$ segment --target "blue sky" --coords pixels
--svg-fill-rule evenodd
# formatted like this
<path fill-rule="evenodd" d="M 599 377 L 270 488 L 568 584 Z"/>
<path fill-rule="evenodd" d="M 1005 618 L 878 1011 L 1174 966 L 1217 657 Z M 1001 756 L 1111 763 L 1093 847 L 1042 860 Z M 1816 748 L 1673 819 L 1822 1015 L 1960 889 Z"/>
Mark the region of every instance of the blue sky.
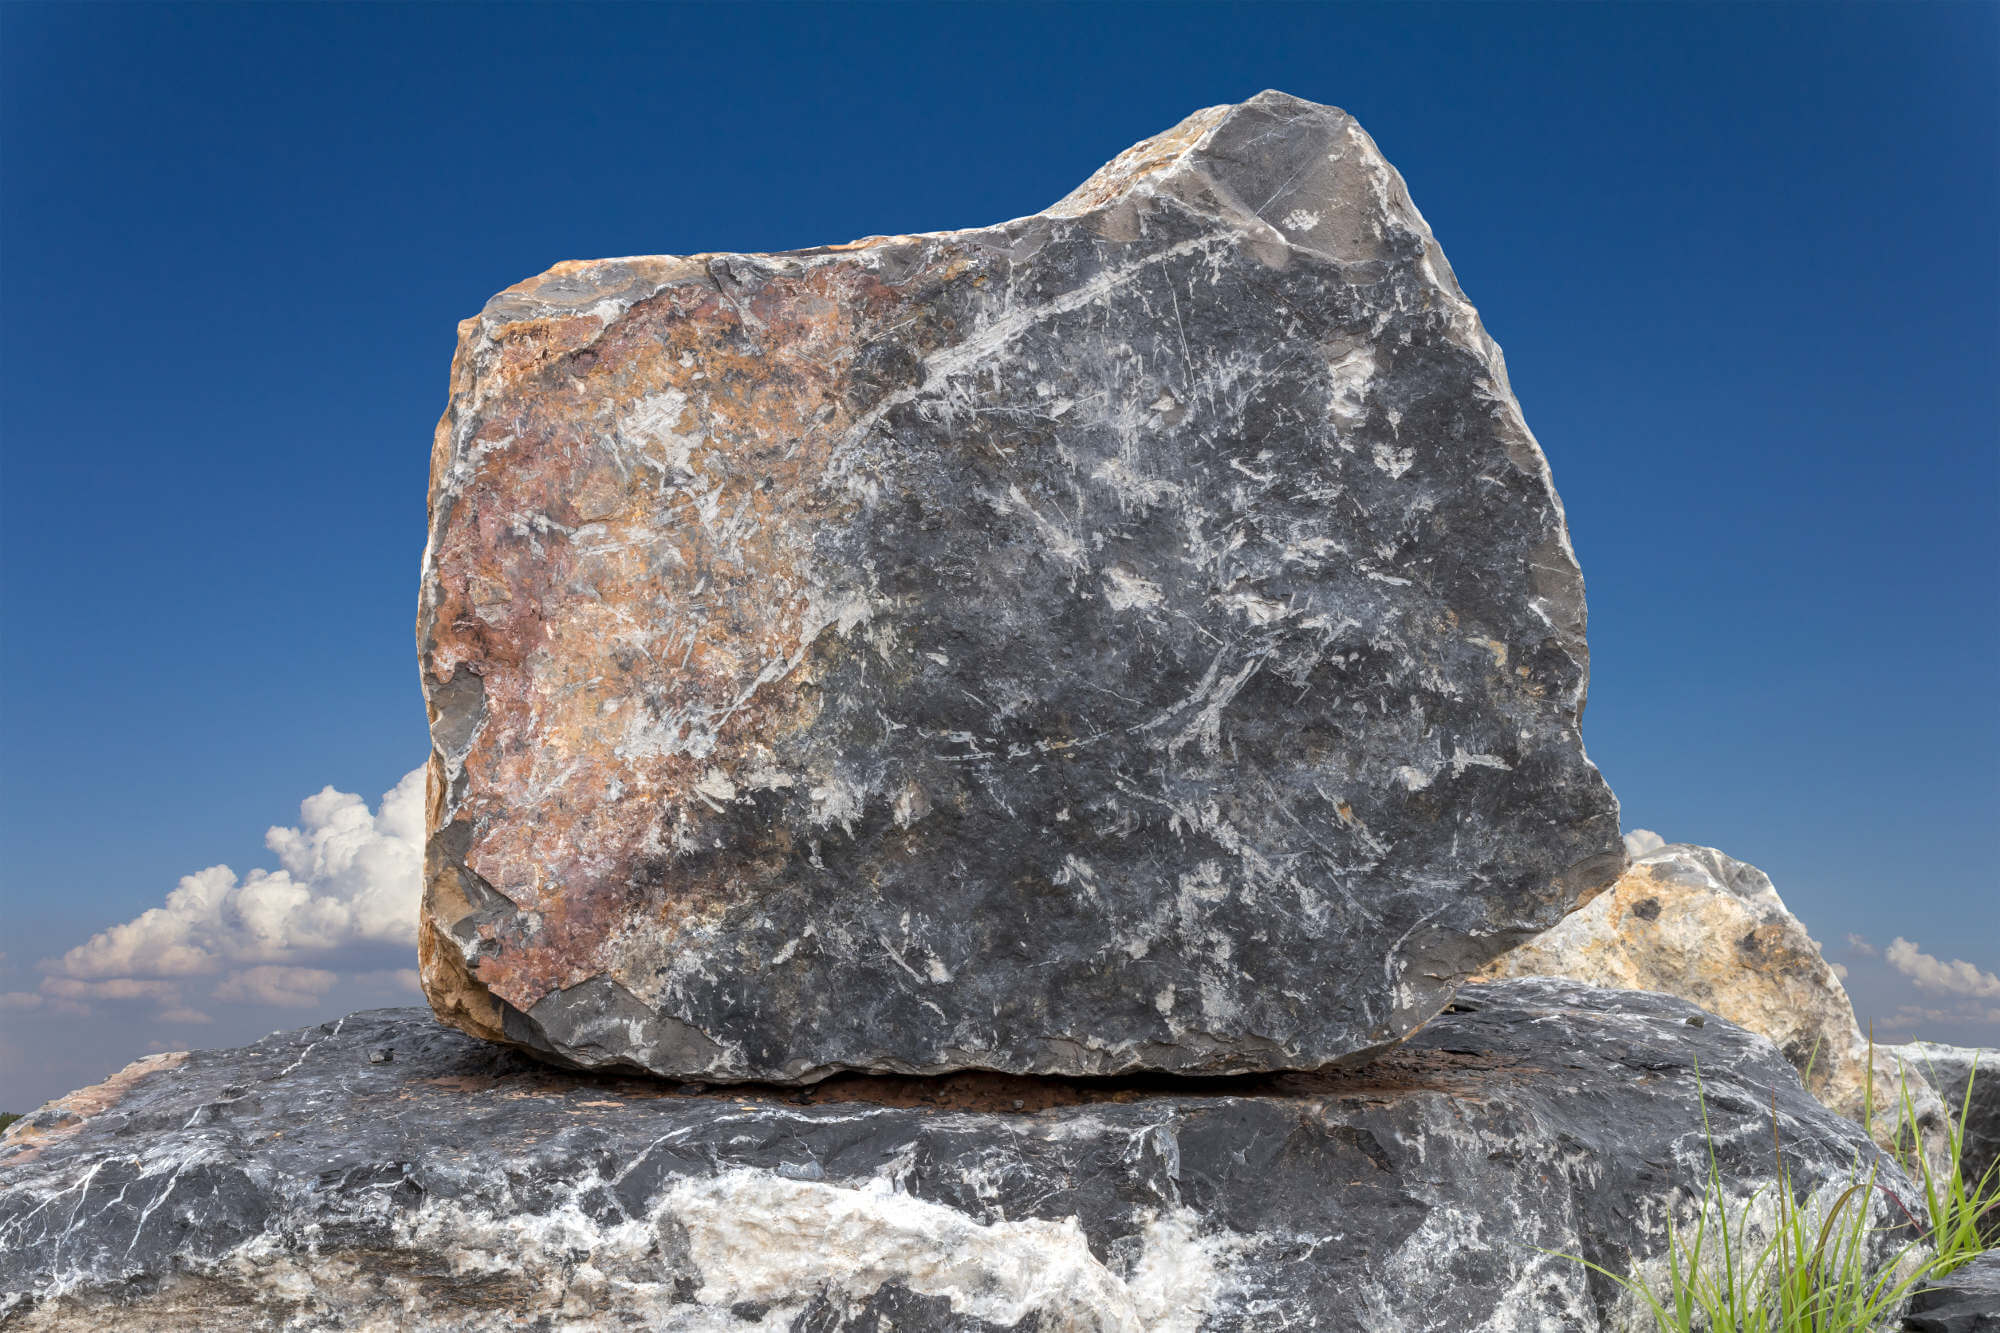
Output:
<path fill-rule="evenodd" d="M 1403 173 L 1493 336 L 1552 464 L 1589 586 L 1594 674 L 1585 738 L 1635 825 L 1722 848 L 1767 870 L 1884 1029 L 2000 1045 L 2000 901 L 1993 868 L 2000 743 L 2000 443 L 1999 8 L 1978 5 L 807 6 L 0 5 L 0 626 L 0 898 L 0 1108 L 23 1110 L 154 1049 L 227 1044 L 370 1004 L 410 1002 L 403 887 L 414 869 L 414 789 L 379 805 L 427 750 L 412 637 L 430 432 L 443 404 L 455 326 L 495 291 L 566 258 L 788 247 L 993 222 L 1043 208 L 1124 147 L 1199 108 L 1274 87 L 1353 111 Z M 234 933 L 187 927 L 232 893 Z"/>

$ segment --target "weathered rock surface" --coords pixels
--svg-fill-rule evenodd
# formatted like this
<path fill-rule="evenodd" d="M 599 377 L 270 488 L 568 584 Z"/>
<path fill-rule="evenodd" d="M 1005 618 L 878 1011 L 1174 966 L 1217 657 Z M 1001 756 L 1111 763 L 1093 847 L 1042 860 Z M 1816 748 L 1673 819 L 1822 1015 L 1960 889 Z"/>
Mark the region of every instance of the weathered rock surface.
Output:
<path fill-rule="evenodd" d="M 1919 1041 L 1889 1048 L 1889 1054 L 1915 1077 L 1925 1078 L 1938 1094 L 1945 1114 L 1955 1126 L 1962 1114 L 1965 1121 L 1961 1169 L 1969 1184 L 1979 1182 L 2000 1163 L 2000 1050 L 1963 1047 Z"/>
<path fill-rule="evenodd" d="M 1664 844 L 1639 856 L 1612 889 L 1485 969 L 1485 978 L 1560 976 L 1604 987 L 1667 992 L 1773 1040 L 1824 1104 L 1859 1122 L 1867 1113 L 1870 1053 L 1846 991 L 1801 921 L 1786 908 L 1768 875 L 1715 849 L 1687 844 Z M 1895 1144 L 1900 1089 L 1907 1084 L 1926 1154 L 1935 1162 L 1945 1162 L 1945 1108 L 1919 1070 L 1909 1073 L 1885 1046 L 1874 1049 L 1874 1130 L 1885 1146 Z"/>
<path fill-rule="evenodd" d="M 1918 1293 L 1903 1327 L 1909 1333 L 2000 1333 L 2000 1250 L 1993 1250 L 1942 1279 L 1937 1285 Z"/>
<path fill-rule="evenodd" d="M 1627 1297 L 1549 1249 L 1656 1276 L 1668 1210 L 1687 1218 L 1708 1166 L 1693 1066 L 1698 1060 L 1730 1205 L 1773 1187 L 1773 1114 L 1797 1194 L 1823 1201 L 1872 1161 L 1885 1191 L 1910 1188 L 1856 1127 L 1813 1101 L 1771 1044 L 1671 998 L 1542 980 L 1474 986 L 1407 1043 L 1365 1067 L 1218 1080 L 1063 1081 L 977 1073 L 930 1080 L 845 1076 L 811 1090 L 697 1087 L 560 1070 L 440 1027 L 419 1010 L 378 1010 L 233 1050 L 157 1058 L 14 1127 L 0 1144 L 0 1281 L 14 1329 L 551 1329 L 852 1330 L 1271 1330 L 1593 1331 L 1636 1326 Z"/>
<path fill-rule="evenodd" d="M 426 992 L 445 1021 L 570 1062 L 714 1079 L 809 1081 L 843 1069 L 1108 1074 L 1146 1068 L 1222 1072 L 1313 1066 L 1393 1041 L 1433 1014 L 1468 973 L 1611 882 L 1623 865 L 1615 802 L 1579 743 L 1587 675 L 1582 584 L 1545 461 L 1511 394 L 1503 362 L 1392 166 L 1344 112 L 1272 93 L 1203 112 L 1125 153 L 1046 213 L 983 230 L 882 238 L 797 253 L 569 262 L 503 293 L 461 328 L 449 408 L 437 431 L 418 640 L 434 740 L 423 959 Z"/>

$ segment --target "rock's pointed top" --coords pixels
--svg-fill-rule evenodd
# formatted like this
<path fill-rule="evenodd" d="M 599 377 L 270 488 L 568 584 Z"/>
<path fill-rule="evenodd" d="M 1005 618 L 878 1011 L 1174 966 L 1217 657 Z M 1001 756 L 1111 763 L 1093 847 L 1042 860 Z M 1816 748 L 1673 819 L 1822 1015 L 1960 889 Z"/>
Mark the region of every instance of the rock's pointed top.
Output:
<path fill-rule="evenodd" d="M 1382 260 L 1389 230 L 1400 228 L 1431 237 L 1401 178 L 1356 120 L 1344 110 L 1268 89 L 1243 102 L 1206 108 L 1124 151 L 1045 212 L 1051 216 L 1079 216 L 1138 194 L 1167 194 L 1273 241 L 1346 263 Z M 1449 266 L 1442 266 L 1439 277 L 1449 282 Z"/>
<path fill-rule="evenodd" d="M 1228 144 L 1239 137 L 1228 132 L 1228 127 L 1246 122 L 1258 131 L 1282 126 L 1281 139 L 1298 139 L 1317 130 L 1317 137 L 1328 140 L 1356 122 L 1339 108 L 1315 103 L 1269 89 L 1243 102 L 1210 106 L 1193 112 L 1172 127 L 1132 145 L 1112 159 L 1046 212 L 1070 216 L 1091 209 L 1149 180 L 1156 180 L 1190 170 L 1200 170 L 1211 157 L 1228 151 Z"/>
<path fill-rule="evenodd" d="M 957 238 L 1021 239 L 1013 234 L 1045 235 L 1037 220 L 1096 218 L 1096 229 L 1108 239 L 1133 241 L 1141 230 L 1136 216 L 1167 196 L 1245 236 L 1245 249 L 1270 268 L 1286 267 L 1295 251 L 1343 264 L 1385 264 L 1408 235 L 1420 239 L 1428 281 L 1439 289 L 1458 338 L 1498 365 L 1501 360 L 1397 170 L 1349 112 L 1267 89 L 1243 102 L 1207 107 L 1120 153 L 1059 201 L 1037 214 L 993 226 L 859 237 L 842 244 L 771 254 L 720 252 L 564 261 L 495 295 L 480 315 L 490 328 L 519 319 L 583 316 L 608 321 L 675 281 L 706 281 L 713 265 L 745 264 L 765 268 Z"/>

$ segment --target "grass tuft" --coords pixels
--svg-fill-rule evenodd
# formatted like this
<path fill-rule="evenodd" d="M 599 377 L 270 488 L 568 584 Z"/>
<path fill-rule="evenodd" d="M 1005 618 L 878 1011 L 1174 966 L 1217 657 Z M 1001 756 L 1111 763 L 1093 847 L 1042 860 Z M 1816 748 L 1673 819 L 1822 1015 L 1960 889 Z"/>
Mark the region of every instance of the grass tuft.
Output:
<path fill-rule="evenodd" d="M 1936 1170 L 1918 1145 L 1915 1110 L 1906 1078 L 1899 1085 L 1899 1144 L 1909 1145 L 1902 1155 L 1904 1168 L 1921 1185 L 1928 1241 L 1935 1252 L 1930 1276 L 1943 1276 L 1959 1268 L 2000 1243 L 2000 1160 L 1990 1165 L 1979 1181 L 1967 1180 L 1963 1149 L 1978 1069 L 1976 1056 L 1960 1107 L 1948 1133 L 1948 1164 Z M 1871 1026 L 1870 1045 L 1871 1069 L 1873 1046 Z"/>
<path fill-rule="evenodd" d="M 1660 1333 L 1871 1333 L 1886 1326 L 1916 1288 L 1955 1269 L 1994 1243 L 2000 1219 L 2000 1167 L 1968 1185 L 1960 1172 L 1970 1089 L 1951 1138 L 1950 1173 L 1935 1175 L 1917 1144 L 1914 1105 L 1905 1084 L 1900 1100 L 1899 1142 L 1911 1145 L 1905 1166 L 1923 1182 L 1927 1218 L 1917 1218 L 1877 1178 L 1874 1166 L 1819 1207 L 1803 1206 L 1795 1196 L 1779 1135 L 1775 1093 L 1772 1108 L 1772 1148 L 1777 1172 L 1770 1201 L 1758 1190 L 1732 1214 L 1727 1204 L 1699 1069 L 1696 1076 L 1709 1171 L 1699 1213 L 1690 1229 L 1669 1219 L 1665 1295 L 1635 1274 L 1620 1274 L 1575 1255 L 1562 1255 L 1613 1281 L 1643 1304 Z M 1921 1234 L 1881 1261 L 1873 1260 L 1871 1206 L 1879 1190 Z M 1760 1226 L 1757 1214 L 1775 1210 L 1775 1220 Z M 1874 1116 L 1871 1093 L 1866 1116 Z"/>

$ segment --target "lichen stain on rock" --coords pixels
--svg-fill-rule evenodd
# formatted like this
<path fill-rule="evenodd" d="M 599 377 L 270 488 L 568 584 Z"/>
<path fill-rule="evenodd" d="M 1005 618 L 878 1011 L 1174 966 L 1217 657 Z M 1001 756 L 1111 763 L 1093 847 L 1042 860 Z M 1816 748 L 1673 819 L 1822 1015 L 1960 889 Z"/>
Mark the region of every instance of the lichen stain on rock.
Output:
<path fill-rule="evenodd" d="M 610 964 L 599 948 L 631 916 L 650 916 L 668 950 L 678 929 L 755 891 L 759 863 L 780 862 L 792 851 L 781 828 L 769 848 L 748 845 L 705 874 L 682 862 L 715 841 L 707 828 L 746 772 L 776 788 L 812 783 L 817 775 L 771 767 L 771 747 L 810 723 L 819 705 L 813 681 L 867 611 L 857 595 L 835 602 L 805 564 L 813 525 L 836 518 L 826 483 L 836 440 L 884 386 L 849 372 L 873 325 L 899 319 L 908 302 L 858 264 L 824 264 L 735 298 L 720 284 L 670 287 L 628 310 L 580 351 L 551 355 L 541 325 L 508 324 L 493 333 L 501 368 L 538 381 L 514 415 L 484 424 L 472 440 L 504 452 L 509 476 L 504 498 L 471 481 L 457 502 L 478 514 L 436 553 L 442 587 L 428 669 L 435 682 L 472 669 L 487 683 L 489 714 L 533 721 L 532 737 L 502 733 L 478 751 L 468 797 L 452 813 L 483 825 L 471 868 L 534 919 L 478 965 L 478 982 L 520 1010 Z M 624 803 L 609 807 L 564 800 L 562 790 L 620 793 Z M 658 584 L 663 567 L 676 571 L 671 592 Z M 578 332 L 562 320 L 563 346 Z"/>

